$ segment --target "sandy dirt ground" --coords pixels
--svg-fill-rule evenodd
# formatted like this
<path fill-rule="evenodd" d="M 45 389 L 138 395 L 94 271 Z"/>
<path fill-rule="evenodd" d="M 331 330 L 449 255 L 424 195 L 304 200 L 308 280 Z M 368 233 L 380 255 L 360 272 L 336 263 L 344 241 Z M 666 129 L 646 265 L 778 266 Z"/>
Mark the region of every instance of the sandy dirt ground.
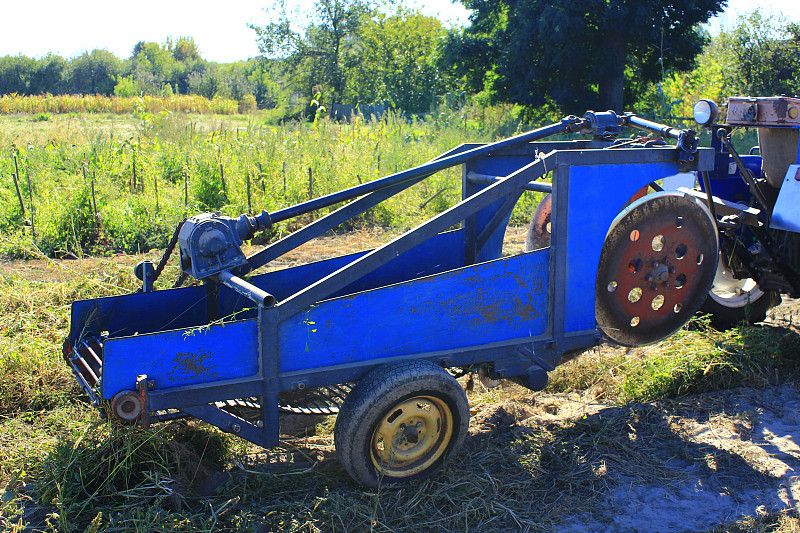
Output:
<path fill-rule="evenodd" d="M 602 423 L 621 428 L 616 445 L 601 453 L 598 475 L 602 477 L 601 490 L 589 505 L 565 520 L 558 529 L 564 531 L 609 532 L 667 532 L 702 531 L 749 516 L 797 508 L 800 494 L 800 394 L 795 386 L 786 385 L 767 390 L 739 389 L 699 395 L 674 401 L 616 407 L 582 403 L 577 395 L 567 396 L 537 395 L 533 415 L 517 423 L 523 427 L 579 419 L 585 423 Z"/>

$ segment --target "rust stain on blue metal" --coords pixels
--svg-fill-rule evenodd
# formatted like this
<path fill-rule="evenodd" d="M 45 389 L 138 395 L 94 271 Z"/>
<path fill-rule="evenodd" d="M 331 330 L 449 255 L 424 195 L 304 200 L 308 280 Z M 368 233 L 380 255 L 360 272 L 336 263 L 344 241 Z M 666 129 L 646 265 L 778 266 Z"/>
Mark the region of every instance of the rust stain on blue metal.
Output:
<path fill-rule="evenodd" d="M 194 380 L 214 378 L 218 377 L 218 373 L 213 371 L 205 365 L 206 361 L 214 355 L 203 350 L 195 352 L 180 352 L 176 354 L 175 359 L 174 370 L 170 373 L 170 377 L 174 379 L 178 377 L 188 378 Z"/>

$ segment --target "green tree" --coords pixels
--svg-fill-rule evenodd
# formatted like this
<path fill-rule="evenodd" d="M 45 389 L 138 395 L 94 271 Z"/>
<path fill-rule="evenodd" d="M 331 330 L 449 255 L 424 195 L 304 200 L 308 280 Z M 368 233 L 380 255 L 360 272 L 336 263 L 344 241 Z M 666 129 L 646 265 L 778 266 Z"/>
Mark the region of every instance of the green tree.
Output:
<path fill-rule="evenodd" d="M 443 64 L 465 80 L 473 90 L 488 90 L 496 101 L 509 101 L 531 106 L 555 105 L 569 112 L 579 112 L 588 108 L 622 110 L 625 96 L 630 100 L 637 96 L 630 91 L 625 95 L 626 66 L 630 71 L 629 80 L 652 81 L 660 78 L 664 69 L 689 69 L 706 40 L 696 26 L 722 10 L 728 0 L 462 0 L 465 6 L 473 10 L 470 26 L 461 32 L 451 32 L 444 49 Z"/>
<path fill-rule="evenodd" d="M 189 94 L 189 79 L 192 74 L 201 72 L 206 68 L 207 64 L 205 60 L 201 57 L 199 49 L 193 38 L 189 37 L 179 37 L 173 44 L 171 40 L 168 40 L 168 46 L 175 61 L 169 80 L 175 92 L 182 94 Z"/>
<path fill-rule="evenodd" d="M 63 94 L 66 90 L 66 79 L 69 73 L 70 65 L 63 57 L 57 55 L 49 54 L 37 61 L 35 70 L 31 73 L 29 89 L 31 94 L 43 94 L 47 93 L 56 94 Z"/>
<path fill-rule="evenodd" d="M 117 79 L 122 70 L 122 65 L 119 59 L 107 50 L 96 49 L 91 52 L 87 52 L 72 60 L 71 69 L 71 77 L 69 85 L 69 93 L 112 95 Z"/>
<path fill-rule="evenodd" d="M 347 96 L 353 101 L 367 103 L 388 101 L 394 108 L 409 112 L 419 112 L 428 111 L 439 95 L 450 89 L 451 81 L 438 67 L 438 46 L 447 33 L 437 18 L 422 15 L 419 11 L 406 9 L 400 6 L 394 14 L 377 13 L 363 22 L 360 31 L 361 54 L 358 63 L 348 71 Z"/>
<path fill-rule="evenodd" d="M 16 93 L 22 95 L 29 95 L 31 77 L 36 68 L 36 60 L 22 55 L 17 56 L 7 56 L 0 58 L 0 94 L 11 94 Z"/>
<path fill-rule="evenodd" d="M 279 2 L 266 9 L 271 18 L 265 26 L 249 25 L 256 33 L 260 53 L 269 58 L 283 58 L 291 74 L 292 83 L 309 96 L 315 86 L 321 86 L 331 107 L 342 99 L 346 86 L 347 70 L 358 61 L 360 46 L 359 31 L 363 18 L 372 9 L 367 2 L 360 0 L 315 0 L 314 14 L 310 19 L 292 16 L 287 11 L 285 2 Z M 302 32 L 296 31 L 295 27 L 303 27 Z"/>
<path fill-rule="evenodd" d="M 764 16 L 758 9 L 741 17 L 731 31 L 722 31 L 706 53 L 723 66 L 723 91 L 724 95 L 742 94 L 754 96 L 766 96 L 782 94 L 797 94 L 800 90 L 800 26 L 783 22 L 771 16 Z"/>

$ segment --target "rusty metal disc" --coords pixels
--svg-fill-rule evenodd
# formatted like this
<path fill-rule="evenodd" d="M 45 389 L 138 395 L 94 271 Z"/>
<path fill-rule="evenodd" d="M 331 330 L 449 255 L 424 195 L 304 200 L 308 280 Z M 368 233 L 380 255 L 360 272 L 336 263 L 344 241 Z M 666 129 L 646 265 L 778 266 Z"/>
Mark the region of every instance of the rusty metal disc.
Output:
<path fill-rule="evenodd" d="M 607 235 L 602 249 L 596 282 L 596 318 L 599 329 L 614 342 L 628 346 L 635 346 L 653 343 L 675 332 L 697 311 L 705 300 L 714 278 L 718 253 L 718 241 L 715 224 L 708 210 L 696 200 L 676 192 L 659 192 L 634 202 L 618 215 Z"/>
<path fill-rule="evenodd" d="M 547 194 L 542 199 L 538 205 L 531 219 L 526 240 L 525 251 L 531 251 L 549 247 L 551 242 L 552 194 Z"/>

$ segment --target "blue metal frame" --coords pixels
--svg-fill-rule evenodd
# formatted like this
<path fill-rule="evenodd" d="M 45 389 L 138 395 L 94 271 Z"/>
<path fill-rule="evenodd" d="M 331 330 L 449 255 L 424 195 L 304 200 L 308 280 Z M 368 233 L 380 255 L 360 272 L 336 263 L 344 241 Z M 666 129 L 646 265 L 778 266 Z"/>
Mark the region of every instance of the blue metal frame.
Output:
<path fill-rule="evenodd" d="M 496 377 L 516 377 L 534 364 L 551 371 L 565 354 L 590 347 L 601 341 L 594 319 L 595 277 L 603 240 L 613 219 L 635 191 L 684 167 L 708 171 L 714 158 L 702 148 L 691 163 L 682 162 L 686 155 L 674 147 L 614 149 L 605 141 L 509 144 L 484 154 L 477 145 L 464 145 L 440 158 L 452 161 L 459 153 L 481 152 L 481 157 L 463 159 L 463 201 L 375 250 L 254 276 L 247 280 L 225 278 L 236 290 L 219 284 L 75 302 L 72 309 L 71 343 L 84 337 L 104 335 L 103 375 L 98 387 L 103 398 L 146 385 L 147 411 L 177 409 L 264 446 L 275 445 L 278 434 L 278 393 L 357 380 L 378 365 L 411 358 L 428 359 L 444 366 L 490 365 Z M 553 218 L 552 248 L 502 258 L 502 242 L 509 216 L 520 195 L 529 190 L 553 190 Z M 248 258 L 248 265 L 235 272 L 239 277 L 423 178 L 417 176 L 373 191 Z M 214 406 L 212 402 L 258 396 L 264 413 L 258 425 Z M 552 172 L 552 185 L 534 182 Z M 267 302 L 264 293 L 274 296 L 278 303 Z M 462 221 L 462 229 L 446 231 Z"/>

